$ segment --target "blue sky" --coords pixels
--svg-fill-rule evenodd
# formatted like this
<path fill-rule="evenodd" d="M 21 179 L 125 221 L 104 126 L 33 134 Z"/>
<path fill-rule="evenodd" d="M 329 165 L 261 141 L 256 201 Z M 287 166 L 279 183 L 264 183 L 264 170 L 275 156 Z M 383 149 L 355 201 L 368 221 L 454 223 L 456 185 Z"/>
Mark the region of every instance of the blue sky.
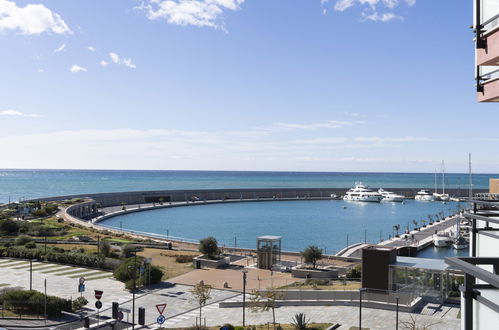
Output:
<path fill-rule="evenodd" d="M 58 0 L 42 1 L 0 0 L 0 146 L 3 152 L 0 168 L 188 169 L 237 170 L 350 171 L 400 171 L 433 172 L 444 159 L 449 172 L 466 172 L 468 152 L 473 152 L 475 172 L 498 172 L 499 165 L 497 124 L 499 115 L 497 104 L 476 104 L 474 89 L 474 51 L 470 26 L 472 22 L 472 4 L 468 1 L 440 0 L 322 0 Z"/>

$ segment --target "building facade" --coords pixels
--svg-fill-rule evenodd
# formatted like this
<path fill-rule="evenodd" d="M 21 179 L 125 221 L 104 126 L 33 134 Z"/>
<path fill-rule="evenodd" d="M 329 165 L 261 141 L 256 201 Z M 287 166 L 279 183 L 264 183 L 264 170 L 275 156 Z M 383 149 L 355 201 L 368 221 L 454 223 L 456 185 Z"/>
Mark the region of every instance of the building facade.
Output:
<path fill-rule="evenodd" d="M 465 272 L 464 283 L 461 287 L 461 312 L 462 330 L 472 330 L 499 329 L 499 323 L 499 209 L 499 202 L 487 200 L 472 200 L 473 209 L 463 215 L 472 221 L 472 227 L 470 243 L 470 257 L 452 257 L 446 258 L 446 262 L 454 268 Z"/>
<path fill-rule="evenodd" d="M 499 0 L 474 0 L 474 20 L 473 29 L 475 36 L 475 45 L 476 51 L 475 55 L 476 61 L 476 78 L 477 100 L 480 102 L 499 102 Z"/>

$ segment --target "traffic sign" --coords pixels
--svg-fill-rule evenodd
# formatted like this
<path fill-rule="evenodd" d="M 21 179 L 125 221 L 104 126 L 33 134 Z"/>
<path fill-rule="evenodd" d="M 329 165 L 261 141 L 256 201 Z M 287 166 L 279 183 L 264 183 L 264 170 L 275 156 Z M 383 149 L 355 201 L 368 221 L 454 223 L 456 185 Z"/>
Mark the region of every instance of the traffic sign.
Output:
<path fill-rule="evenodd" d="M 166 319 L 165 316 L 161 315 L 159 317 L 158 315 L 157 322 L 160 326 L 161 325 L 165 322 Z"/>
<path fill-rule="evenodd" d="M 120 321 L 123 319 L 124 315 L 122 311 L 119 311 L 117 315 L 117 320 Z"/>
<path fill-rule="evenodd" d="M 157 304 L 156 307 L 160 315 L 162 315 L 167 305 L 166 303 L 162 304 Z"/>
<path fill-rule="evenodd" d="M 94 290 L 95 294 L 95 298 L 98 300 L 100 300 L 103 294 L 103 291 L 98 290 Z"/>
<path fill-rule="evenodd" d="M 84 284 L 85 280 L 85 278 L 84 277 L 80 277 L 79 282 L 80 284 Z"/>
<path fill-rule="evenodd" d="M 102 308 L 102 302 L 98 300 L 98 301 L 95 302 L 95 307 L 98 309 Z"/>
<path fill-rule="evenodd" d="M 85 285 L 81 283 L 80 283 L 78 287 L 78 292 L 80 292 L 80 293 L 85 291 Z"/>

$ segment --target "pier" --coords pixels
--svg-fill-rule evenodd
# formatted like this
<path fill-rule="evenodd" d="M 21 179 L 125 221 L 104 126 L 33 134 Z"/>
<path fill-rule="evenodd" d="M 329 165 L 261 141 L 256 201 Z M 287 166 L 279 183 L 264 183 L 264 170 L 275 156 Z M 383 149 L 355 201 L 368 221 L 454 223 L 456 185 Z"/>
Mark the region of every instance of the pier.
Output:
<path fill-rule="evenodd" d="M 379 246 L 393 247 L 399 250 L 404 249 L 412 249 L 416 252 L 421 250 L 427 247 L 433 243 L 433 235 L 438 232 L 443 231 L 447 231 L 456 224 L 458 217 L 457 215 L 453 215 L 430 225 L 426 225 L 425 227 L 420 227 L 419 230 L 413 230 L 406 234 L 406 233 L 401 234 L 397 237 L 394 237 L 388 240 L 383 241 L 377 244 Z M 363 243 L 356 243 L 344 249 L 337 254 L 336 256 L 361 258 L 362 250 L 363 248 L 375 244 Z M 405 254 L 402 250 L 400 254 Z"/>

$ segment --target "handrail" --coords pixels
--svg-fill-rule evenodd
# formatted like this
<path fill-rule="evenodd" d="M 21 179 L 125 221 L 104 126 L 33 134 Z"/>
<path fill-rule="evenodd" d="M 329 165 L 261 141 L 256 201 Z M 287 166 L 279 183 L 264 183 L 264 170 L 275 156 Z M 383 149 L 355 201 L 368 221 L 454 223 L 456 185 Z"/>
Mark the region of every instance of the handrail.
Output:
<path fill-rule="evenodd" d="M 496 20 L 499 18 L 499 13 L 497 14 L 496 15 L 481 23 L 480 24 L 481 27 L 485 27 L 483 26 L 487 25 Z"/>

